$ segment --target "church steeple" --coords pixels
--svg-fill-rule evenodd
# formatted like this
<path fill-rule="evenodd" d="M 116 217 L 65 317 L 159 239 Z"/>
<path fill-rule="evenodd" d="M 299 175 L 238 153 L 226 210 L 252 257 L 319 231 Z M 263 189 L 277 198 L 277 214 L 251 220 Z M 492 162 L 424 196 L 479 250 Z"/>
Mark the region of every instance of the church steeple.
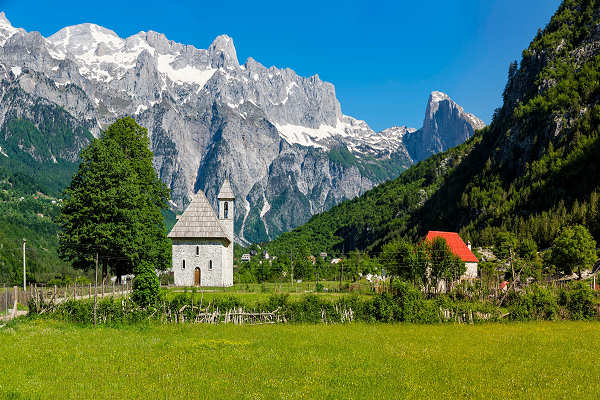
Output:
<path fill-rule="evenodd" d="M 226 179 L 221 187 L 221 188 L 217 197 L 220 200 L 229 200 L 233 201 L 235 198 L 235 196 L 231 188 L 231 186 L 228 179 Z"/>
<path fill-rule="evenodd" d="M 225 179 L 217 197 L 219 204 L 219 218 L 226 232 L 229 236 L 232 241 L 234 236 L 234 204 L 235 196 L 232 189 L 228 179 Z"/>

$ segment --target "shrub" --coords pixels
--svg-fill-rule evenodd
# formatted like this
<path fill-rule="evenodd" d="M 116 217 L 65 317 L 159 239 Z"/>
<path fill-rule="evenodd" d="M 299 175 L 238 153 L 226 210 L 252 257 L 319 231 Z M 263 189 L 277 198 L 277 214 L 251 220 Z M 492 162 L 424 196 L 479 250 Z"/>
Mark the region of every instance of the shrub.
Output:
<path fill-rule="evenodd" d="M 594 293 L 587 282 L 577 282 L 573 284 L 566 290 L 561 291 L 560 296 L 560 303 L 566 308 L 569 313 L 569 317 L 574 320 L 591 319 L 597 315 L 594 299 Z"/>
<path fill-rule="evenodd" d="M 288 309 L 287 317 L 289 321 L 298 322 L 306 322 L 315 323 L 321 321 L 321 314 L 323 303 L 319 298 L 319 297 L 313 294 L 305 295 L 302 300 L 288 303 L 287 311 Z"/>
<path fill-rule="evenodd" d="M 399 320 L 407 322 L 418 322 L 427 319 L 424 314 L 425 308 L 425 301 L 422 292 L 409 283 L 399 281 L 395 281 L 392 286 L 392 290 L 400 311 Z"/>
<path fill-rule="evenodd" d="M 152 265 L 146 261 L 141 261 L 134 269 L 135 277 L 133 281 L 133 293 L 132 298 L 135 303 L 145 308 L 155 304 L 159 294 L 160 288 L 160 283 Z"/>
<path fill-rule="evenodd" d="M 559 311 L 559 306 L 555 294 L 549 289 L 538 285 L 534 285 L 521 293 L 513 295 L 509 298 L 508 307 L 511 320 L 553 320 L 557 318 Z"/>
<path fill-rule="evenodd" d="M 391 295 L 387 293 L 383 293 L 375 296 L 372 303 L 373 305 L 373 315 L 375 320 L 383 322 L 389 322 L 400 321 L 402 310 Z"/>

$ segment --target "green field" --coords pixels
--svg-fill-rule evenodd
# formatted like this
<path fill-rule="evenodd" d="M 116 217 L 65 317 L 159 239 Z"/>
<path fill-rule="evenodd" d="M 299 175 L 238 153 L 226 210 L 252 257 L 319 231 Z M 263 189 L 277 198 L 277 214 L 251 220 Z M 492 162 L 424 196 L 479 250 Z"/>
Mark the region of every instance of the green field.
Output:
<path fill-rule="evenodd" d="M 19 321 L 0 329 L 0 398 L 11 398 L 346 398 L 597 398 L 600 388 L 599 352 L 600 348 L 600 322 L 555 322 L 467 325 L 354 324 L 340 325 L 279 325 L 273 326 L 193 325 L 133 326 L 121 328 L 90 328 L 49 320 Z"/>

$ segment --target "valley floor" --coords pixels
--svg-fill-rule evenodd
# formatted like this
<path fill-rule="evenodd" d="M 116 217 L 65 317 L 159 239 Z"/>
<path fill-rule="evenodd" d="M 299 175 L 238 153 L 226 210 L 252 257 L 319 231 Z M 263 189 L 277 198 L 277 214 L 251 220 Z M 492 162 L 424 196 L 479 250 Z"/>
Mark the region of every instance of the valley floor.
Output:
<path fill-rule="evenodd" d="M 598 359 L 600 348 L 600 322 L 554 322 L 466 325 L 355 324 L 339 325 L 279 325 L 273 326 L 189 325 L 137 326 L 94 329 L 57 321 L 41 320 L 17 321 L 0 329 L 0 398 L 352 398 L 598 398 L 600 377 Z"/>

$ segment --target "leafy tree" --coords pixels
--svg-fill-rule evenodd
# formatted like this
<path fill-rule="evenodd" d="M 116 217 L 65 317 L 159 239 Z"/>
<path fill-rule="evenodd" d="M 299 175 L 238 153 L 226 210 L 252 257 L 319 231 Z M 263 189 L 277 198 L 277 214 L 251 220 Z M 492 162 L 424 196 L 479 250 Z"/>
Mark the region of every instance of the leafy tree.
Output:
<path fill-rule="evenodd" d="M 380 258 L 382 265 L 386 270 L 389 275 L 398 277 L 405 280 L 412 280 L 414 277 L 413 270 L 414 248 L 413 244 L 405 239 L 400 239 L 389 242 L 383 246 Z"/>
<path fill-rule="evenodd" d="M 441 280 L 446 280 L 447 284 L 451 284 L 458 279 L 465 273 L 466 269 L 465 264 L 458 256 L 454 255 L 444 238 L 439 237 L 430 242 L 426 241 L 428 248 L 430 271 L 430 277 L 434 280 L 436 288 L 438 284 Z"/>
<path fill-rule="evenodd" d="M 96 252 L 102 264 L 103 278 L 106 278 L 108 270 L 117 275 L 135 272 L 142 274 L 154 273 L 154 269 L 163 270 L 170 266 L 171 247 L 167 236 L 161 209 L 166 208 L 169 197 L 169 190 L 158 178 L 152 164 L 152 153 L 149 149 L 149 141 L 146 129 L 141 127 L 130 116 L 114 122 L 99 138 L 94 140 L 81 154 L 81 164 L 70 185 L 65 191 L 66 199 L 58 220 L 61 228 L 59 254 L 63 259 L 71 261 L 74 267 L 86 270 L 92 268 Z M 155 283 L 149 281 L 149 275 L 138 279 L 138 287 L 155 288 Z"/>
<path fill-rule="evenodd" d="M 569 275 L 576 271 L 581 280 L 581 274 L 583 268 L 590 267 L 597 260 L 596 243 L 587 229 L 583 226 L 579 225 L 564 228 L 554 242 L 552 248 L 552 261 L 561 272 Z"/>

